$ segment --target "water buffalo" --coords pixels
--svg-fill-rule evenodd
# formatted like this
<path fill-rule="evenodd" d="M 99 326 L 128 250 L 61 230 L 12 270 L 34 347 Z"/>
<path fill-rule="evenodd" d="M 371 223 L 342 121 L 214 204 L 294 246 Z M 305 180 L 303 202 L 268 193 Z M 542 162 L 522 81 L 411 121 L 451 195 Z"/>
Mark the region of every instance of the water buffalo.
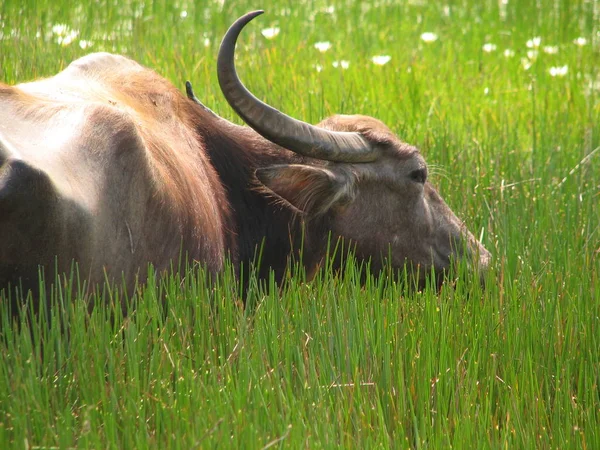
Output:
<path fill-rule="evenodd" d="M 418 149 L 401 141 L 380 120 L 360 115 L 334 115 L 315 126 L 296 120 L 259 101 L 240 83 L 234 65 L 234 50 L 239 33 L 261 10 L 239 18 L 225 34 L 218 57 L 218 78 L 224 97 L 249 127 L 238 126 L 216 115 L 196 99 L 189 83 L 187 97 L 156 73 L 123 56 L 96 52 L 75 61 L 54 77 L 12 86 L 0 84 L 0 288 L 9 286 L 27 289 L 37 285 L 40 266 L 66 272 L 76 260 L 81 275 L 92 284 L 110 278 L 132 284 L 144 275 L 149 262 L 161 272 L 182 255 L 204 264 L 211 273 L 221 271 L 228 257 L 236 267 L 248 266 L 262 247 L 260 274 L 264 277 L 271 269 L 280 280 L 290 259 L 302 252 L 302 262 L 311 274 L 324 258 L 328 240 L 342 237 L 353 244 L 358 258 L 371 260 L 375 271 L 386 256 L 394 267 L 419 267 L 421 276 L 434 267 L 439 272 L 448 267 L 452 257 L 467 257 L 485 268 L 490 255 L 465 227 L 427 180 L 427 166 Z"/>

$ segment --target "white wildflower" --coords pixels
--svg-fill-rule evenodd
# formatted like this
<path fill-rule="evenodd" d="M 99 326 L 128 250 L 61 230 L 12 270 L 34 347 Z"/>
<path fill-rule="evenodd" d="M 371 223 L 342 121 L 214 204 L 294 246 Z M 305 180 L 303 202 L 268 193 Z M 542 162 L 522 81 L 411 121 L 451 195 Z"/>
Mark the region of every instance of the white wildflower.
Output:
<path fill-rule="evenodd" d="M 64 24 L 57 24 L 52 27 L 52 33 L 56 36 L 56 40 L 59 45 L 66 46 L 70 45 L 75 39 L 79 35 L 79 31 L 75 30 L 71 30 L 70 27 Z"/>
<path fill-rule="evenodd" d="M 527 53 L 527 57 L 532 61 L 536 59 L 539 53 L 537 49 L 536 51 L 535 49 L 533 50 L 528 50 Z"/>
<path fill-rule="evenodd" d="M 330 49 L 332 45 L 331 44 L 331 43 L 326 41 L 322 41 L 314 44 L 314 47 L 319 51 L 323 53 Z"/>
<path fill-rule="evenodd" d="M 526 42 L 526 46 L 529 48 L 537 48 L 540 46 L 541 42 L 541 37 L 537 36 L 539 37 L 534 37 Z"/>
<path fill-rule="evenodd" d="M 334 68 L 338 68 L 339 67 L 343 69 L 344 70 L 348 69 L 349 65 L 349 61 L 345 60 L 341 60 L 339 61 L 333 61 L 332 65 L 333 65 Z"/>
<path fill-rule="evenodd" d="M 80 40 L 79 43 L 80 48 L 82 49 L 86 49 L 92 47 L 93 43 L 92 41 L 86 40 Z"/>
<path fill-rule="evenodd" d="M 564 65 L 564 66 L 551 67 L 549 70 L 550 75 L 553 77 L 563 77 L 567 74 L 568 70 L 568 65 Z"/>
<path fill-rule="evenodd" d="M 584 37 L 577 37 L 574 41 L 573 40 L 574 44 L 580 47 L 585 46 L 587 43 L 587 39 Z"/>
<path fill-rule="evenodd" d="M 79 32 L 75 30 L 70 30 L 68 33 L 63 36 L 58 36 L 57 39 L 57 43 L 63 46 L 67 46 L 71 44 L 75 39 L 78 36 Z"/>
<path fill-rule="evenodd" d="M 497 47 L 496 44 L 490 43 L 486 43 L 482 46 L 482 50 L 487 53 L 490 53 L 496 51 Z"/>
<path fill-rule="evenodd" d="M 484 95 L 487 95 L 485 96 L 489 95 L 489 89 L 490 88 L 486 87 L 484 89 Z"/>
<path fill-rule="evenodd" d="M 432 32 L 425 32 L 421 34 L 421 38 L 424 42 L 429 43 L 436 41 L 438 39 L 438 35 Z"/>
<path fill-rule="evenodd" d="M 319 64 L 315 64 L 317 65 L 314 65 L 314 67 L 317 72 L 321 72 L 323 70 L 323 66 Z"/>
<path fill-rule="evenodd" d="M 521 63 L 523 67 L 526 71 L 530 69 L 533 64 L 533 62 L 527 58 L 521 58 Z"/>
<path fill-rule="evenodd" d="M 186 18 L 188 14 L 187 11 L 183 10 L 180 13 L 180 18 L 184 19 L 185 18 Z"/>
<path fill-rule="evenodd" d="M 272 28 L 267 28 L 261 31 L 261 33 L 264 37 L 268 39 L 272 39 L 277 36 L 280 32 L 280 28 L 276 27 L 270 27 Z"/>
<path fill-rule="evenodd" d="M 333 45 L 329 42 L 325 41 L 321 41 L 314 44 L 314 46 L 317 50 L 321 52 L 324 52 L 328 51 L 331 47 Z"/>
<path fill-rule="evenodd" d="M 380 66 L 387 64 L 391 59 L 391 56 L 387 55 L 377 55 L 372 57 L 372 62 L 377 65 L 381 65 Z"/>
<path fill-rule="evenodd" d="M 503 53 L 504 57 L 509 58 L 510 58 L 516 55 L 515 54 L 514 50 L 510 49 L 505 49 Z"/>
<path fill-rule="evenodd" d="M 559 49 L 558 50 L 558 46 L 553 46 L 547 45 L 549 46 L 543 46 L 542 50 L 543 50 L 544 53 L 549 54 L 557 54 Z"/>
<path fill-rule="evenodd" d="M 64 36 L 69 31 L 69 27 L 67 25 L 63 24 L 57 24 L 52 27 L 52 33 L 58 36 Z"/>

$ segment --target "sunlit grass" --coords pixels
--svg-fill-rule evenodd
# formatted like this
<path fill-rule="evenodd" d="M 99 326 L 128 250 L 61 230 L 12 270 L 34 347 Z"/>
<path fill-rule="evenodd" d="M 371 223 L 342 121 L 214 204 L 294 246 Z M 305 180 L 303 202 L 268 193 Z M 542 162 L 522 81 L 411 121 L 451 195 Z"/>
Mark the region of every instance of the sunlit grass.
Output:
<path fill-rule="evenodd" d="M 220 115 L 240 123 L 221 96 L 215 76 L 216 51 L 227 26 L 242 13 L 264 6 L 266 13 L 249 25 L 240 38 L 237 62 L 243 82 L 260 97 L 289 114 L 315 123 L 333 112 L 369 114 L 384 121 L 405 140 L 419 146 L 432 166 L 432 180 L 448 203 L 495 256 L 485 292 L 462 265 L 441 291 L 411 292 L 404 283 L 380 277 L 359 285 L 359 268 L 352 263 L 337 277 L 325 271 L 309 284 L 297 272 L 277 288 L 250 283 L 249 308 L 241 309 L 237 286 L 229 271 L 210 283 L 198 268 L 181 277 L 152 280 L 129 300 L 136 308 L 126 319 L 121 313 L 119 287 L 98 289 L 95 302 L 109 304 L 88 314 L 85 300 L 68 298 L 69 290 L 50 290 L 50 301 L 64 305 L 16 325 L 5 312 L 0 318 L 0 448 L 35 446 L 144 448 L 149 447 L 311 447 L 600 448 L 600 138 L 598 1 L 508 2 L 464 0 L 452 3 L 404 1 L 274 3 L 260 6 L 247 1 L 80 3 L 7 1 L 0 8 L 0 79 L 8 84 L 54 74 L 74 59 L 91 51 L 109 51 L 127 54 L 171 80 L 180 89 L 189 78 L 199 98 Z"/>

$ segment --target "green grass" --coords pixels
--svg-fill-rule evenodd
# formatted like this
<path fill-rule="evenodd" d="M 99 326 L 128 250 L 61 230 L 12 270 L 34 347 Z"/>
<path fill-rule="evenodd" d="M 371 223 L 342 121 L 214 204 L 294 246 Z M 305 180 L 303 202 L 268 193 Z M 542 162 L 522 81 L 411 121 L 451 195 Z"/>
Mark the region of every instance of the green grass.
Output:
<path fill-rule="evenodd" d="M 407 292 L 403 284 L 384 279 L 359 286 L 357 265 L 351 263 L 338 278 L 325 273 L 310 284 L 292 275 L 281 289 L 251 289 L 252 308 L 241 309 L 230 272 L 210 284 L 200 270 L 154 282 L 135 295 L 136 312 L 124 319 L 119 309 L 97 308 L 88 316 L 83 299 L 66 298 L 65 290 L 48 293 L 65 306 L 37 317 L 37 323 L 14 325 L 4 311 L 0 319 L 0 448 L 47 447 L 113 448 L 271 447 L 438 448 L 600 448 L 600 149 L 600 75 L 599 1 L 509 2 L 465 0 L 452 2 L 351 1 L 255 2 L 136 2 L 26 2 L 5 0 L 0 6 L 0 79 L 9 84 L 54 74 L 81 54 L 102 50 L 124 53 L 157 71 L 181 88 L 190 79 L 200 100 L 224 117 L 239 122 L 219 92 L 214 69 L 218 44 L 228 25 L 243 12 L 262 7 L 268 10 L 242 33 L 237 62 L 242 79 L 257 95 L 295 117 L 314 122 L 332 113 L 361 113 L 379 117 L 407 141 L 419 146 L 434 169 L 433 181 L 447 201 L 495 256 L 484 293 L 467 273 L 440 291 Z M 79 33 L 71 45 L 59 45 L 51 27 L 63 23 Z M 523 67 L 529 38 L 542 37 L 537 57 L 528 70 Z M 280 27 L 280 34 L 269 41 L 259 31 L 270 26 Z M 118 289 L 98 291 L 99 301 L 115 300 Z M 377 54 L 392 56 L 388 64 L 377 67 L 370 59 Z M 437 41 L 426 44 L 419 36 L 426 31 L 437 33 Z M 563 77 L 550 76 L 550 67 L 569 66 Z M 324 54 L 313 47 L 319 40 L 333 43 Z M 333 61 L 349 61 L 348 70 L 333 67 Z M 556 55 L 543 52 L 546 45 L 559 46 Z M 81 49 L 79 40 L 93 40 L 92 48 Z M 485 43 L 496 44 L 495 52 L 482 51 Z M 572 43 L 578 36 L 588 39 L 585 46 Z"/>

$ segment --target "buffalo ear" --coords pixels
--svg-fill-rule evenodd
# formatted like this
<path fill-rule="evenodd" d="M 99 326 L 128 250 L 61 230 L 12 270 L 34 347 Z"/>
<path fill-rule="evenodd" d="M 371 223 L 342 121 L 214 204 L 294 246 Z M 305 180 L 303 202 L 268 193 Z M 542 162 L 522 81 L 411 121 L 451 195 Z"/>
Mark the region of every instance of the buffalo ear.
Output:
<path fill-rule="evenodd" d="M 354 196 L 350 176 L 343 173 L 336 173 L 325 168 L 296 164 L 290 165 L 275 165 L 257 169 L 256 174 L 257 179 L 270 191 L 280 198 L 284 200 L 298 210 L 310 216 L 318 216 L 324 214 L 333 207 L 342 205 L 351 201 Z"/>

